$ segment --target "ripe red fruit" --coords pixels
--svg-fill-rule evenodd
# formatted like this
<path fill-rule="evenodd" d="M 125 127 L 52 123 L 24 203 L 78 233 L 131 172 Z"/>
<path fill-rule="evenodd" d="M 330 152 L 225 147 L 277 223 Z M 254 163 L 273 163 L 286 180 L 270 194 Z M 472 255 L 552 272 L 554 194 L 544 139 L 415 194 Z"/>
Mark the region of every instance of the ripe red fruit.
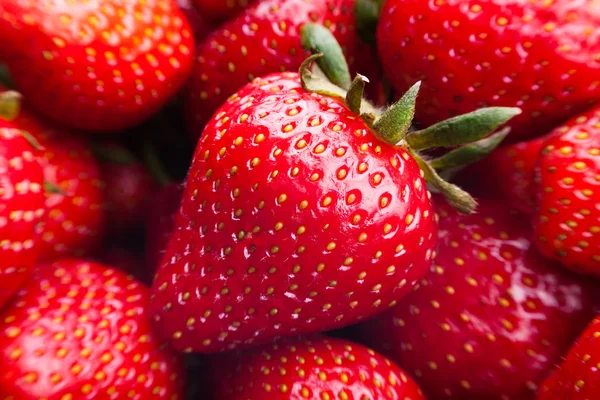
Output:
<path fill-rule="evenodd" d="M 532 246 L 527 221 L 518 215 L 509 213 L 501 204 L 481 199 L 478 214 L 462 216 L 443 202 L 438 203 L 440 219 L 438 255 L 430 274 L 422 281 L 418 290 L 406 298 L 393 310 L 363 325 L 369 343 L 397 362 L 413 375 L 430 398 L 468 399 L 523 399 L 532 397 L 539 384 L 593 315 L 593 288 L 586 285 L 537 254 Z"/>
<path fill-rule="evenodd" d="M 534 221 L 536 243 L 543 254 L 558 260 L 563 264 L 576 271 L 600 275 L 600 204 L 598 200 L 600 195 L 600 108 L 596 108 L 573 119 L 553 132 L 544 143 L 536 172 L 536 184 L 537 210 Z"/>
<path fill-rule="evenodd" d="M 574 400 L 590 400 L 595 399 L 600 391 L 600 379 L 598 376 L 598 365 L 600 362 L 600 318 L 596 318 L 580 336 L 570 350 L 561 364 L 542 385 L 539 391 L 537 400 L 561 400 L 565 399 Z"/>
<path fill-rule="evenodd" d="M 120 156 L 113 161 L 102 157 L 101 166 L 102 176 L 105 183 L 105 188 L 104 192 L 109 228 L 112 233 L 121 236 L 126 236 L 139 231 L 143 225 L 147 212 L 149 202 L 154 186 L 153 179 L 143 164 L 139 161 L 126 149 L 116 144 L 106 144 L 102 154 L 110 156 L 111 151 L 118 152 Z"/>
<path fill-rule="evenodd" d="M 597 79 L 600 68 L 600 36 L 596 33 L 600 22 L 600 11 L 594 0 L 572 1 L 483 1 L 467 3 L 460 0 L 432 1 L 410 0 L 391 0 L 386 2 L 379 21 L 377 37 L 380 54 L 387 78 L 396 90 L 403 92 L 417 80 L 423 80 L 423 90 L 419 98 L 416 120 L 426 125 L 485 106 L 499 105 L 520 107 L 524 112 L 510 123 L 513 129 L 509 137 L 514 141 L 538 136 L 545 133 L 569 117 L 587 109 L 600 96 L 600 85 Z"/>
<path fill-rule="evenodd" d="M 467 168 L 457 177 L 457 181 L 474 194 L 485 197 L 505 200 L 514 208 L 529 214 L 533 213 L 535 208 L 535 196 L 533 184 L 535 167 L 538 161 L 543 144 L 545 139 L 543 137 L 506 146 L 496 150 L 483 160 Z"/>
<path fill-rule="evenodd" d="M 178 183 L 172 183 L 158 190 L 151 196 L 150 201 L 149 212 L 146 221 L 146 267 L 150 275 L 153 276 L 161 262 L 165 254 L 167 245 L 175 227 L 175 220 L 181 201 L 183 189 L 182 185 Z"/>
<path fill-rule="evenodd" d="M 99 264 L 73 259 L 64 259 L 53 263 L 38 266 L 15 298 L 14 303 L 0 318 L 0 397 L 26 400 L 43 398 L 52 399 L 130 398 L 148 399 L 157 396 L 169 399 L 182 395 L 182 371 L 177 356 L 167 347 L 161 346 L 152 332 L 146 315 L 149 293 L 144 286 L 119 271 Z"/>
<path fill-rule="evenodd" d="M 227 101 L 210 121 L 196 150 L 185 188 L 175 230 L 153 286 L 153 309 L 160 332 L 173 339 L 173 345 L 180 350 L 212 352 L 271 341 L 274 336 L 315 332 L 350 324 L 394 305 L 397 299 L 407 293 L 430 265 L 436 240 L 436 225 L 429 197 L 419 166 L 404 148 L 393 146 L 377 138 L 363 121 L 350 111 L 340 99 L 303 90 L 297 73 L 270 74 L 245 87 Z"/>
<path fill-rule="evenodd" d="M 4 39 L 0 47 L 0 55 L 7 64 L 18 89 L 37 112 L 73 128 L 100 131 L 115 131 L 135 125 L 155 113 L 182 85 L 190 70 L 193 56 L 193 38 L 187 21 L 173 0 L 136 0 L 125 2 L 120 0 L 74 1 L 50 1 L 27 0 L 23 1 L 4 1 L 0 3 L 0 34 Z"/>
<path fill-rule="evenodd" d="M 42 219 L 44 212 L 43 171 L 37 160 L 37 150 L 26 139 L 22 132 L 28 133 L 20 125 L 2 116 L 0 120 L 0 308 L 16 291 L 36 261 L 40 253 L 39 238 L 36 233 L 36 228 Z"/>
<path fill-rule="evenodd" d="M 200 14 L 208 17 L 211 19 L 225 19 L 233 16 L 249 6 L 250 4 L 255 2 L 255 0 L 191 0 L 195 8 L 197 8 Z"/>
<path fill-rule="evenodd" d="M 271 399 L 275 400 L 298 399 L 395 399 L 425 400 L 425 398 L 416 383 L 399 367 L 382 356 L 361 345 L 345 340 L 317 336 L 309 338 L 291 339 L 242 352 L 230 353 L 216 357 L 208 364 L 213 400 Z"/>
<path fill-rule="evenodd" d="M 210 35 L 198 46 L 196 61 L 191 77 L 187 85 L 186 106 L 189 122 L 189 134 L 196 140 L 212 115 L 225 101 L 229 96 L 253 79 L 274 72 L 296 70 L 309 53 L 302 48 L 300 34 L 301 27 L 306 23 L 315 22 L 327 25 L 345 50 L 346 57 L 352 62 L 356 54 L 358 39 L 354 27 L 353 0 L 317 0 L 313 1 L 297 0 L 267 0 L 259 3 L 224 24 Z"/>

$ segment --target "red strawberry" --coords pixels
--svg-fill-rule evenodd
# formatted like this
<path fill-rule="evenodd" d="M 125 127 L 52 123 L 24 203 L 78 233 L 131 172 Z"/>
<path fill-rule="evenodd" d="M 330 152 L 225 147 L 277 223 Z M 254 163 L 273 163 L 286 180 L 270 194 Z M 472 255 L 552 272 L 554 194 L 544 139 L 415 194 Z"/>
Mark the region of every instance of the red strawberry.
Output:
<path fill-rule="evenodd" d="M 457 114 L 468 112 L 480 107 L 494 105 L 522 107 L 523 114 L 512 122 L 513 131 L 509 136 L 514 141 L 537 136 L 546 132 L 569 117 L 588 108 L 600 95 L 600 84 L 597 77 L 600 72 L 600 36 L 597 29 L 600 24 L 600 10 L 595 0 L 567 1 L 520 0 L 504 1 L 483 0 L 468 2 L 460 0 L 428 1 L 416 0 L 390 0 L 385 3 L 378 26 L 377 39 L 386 76 L 395 89 L 402 92 L 412 85 L 414 81 L 423 79 L 423 90 L 417 109 L 416 120 L 427 125 Z"/>
<path fill-rule="evenodd" d="M 36 261 L 40 253 L 39 239 L 35 233 L 37 225 L 41 222 L 44 212 L 43 171 L 36 158 L 37 152 L 34 146 L 26 140 L 24 133 L 29 133 L 11 117 L 4 116 L 4 108 L 12 93 L 1 93 L 0 98 L 0 107 L 3 111 L 0 117 L 0 308 L 16 291 Z"/>
<path fill-rule="evenodd" d="M 154 186 L 153 179 L 142 163 L 135 158 L 127 149 L 115 143 L 107 143 L 95 146 L 94 150 L 101 163 L 101 171 L 105 186 L 104 199 L 108 214 L 108 220 L 109 228 L 112 233 L 122 237 L 139 231 L 143 224 L 146 215 L 148 203 Z"/>
<path fill-rule="evenodd" d="M 201 15 L 209 17 L 211 19 L 225 19 L 233 16 L 249 6 L 250 4 L 256 1 L 254 0 L 191 0 L 194 6 L 197 8 Z"/>
<path fill-rule="evenodd" d="M 81 256 L 90 254 L 98 248 L 102 240 L 104 233 L 106 215 L 102 205 L 103 201 L 103 184 L 100 178 L 100 170 L 85 141 L 38 119 L 25 111 L 21 111 L 14 121 L 22 129 L 27 130 L 40 146 L 39 162 L 43 168 L 46 187 L 45 194 L 46 217 L 41 228 L 41 260 L 52 260 L 66 256 Z"/>
<path fill-rule="evenodd" d="M 591 400 L 596 399 L 600 390 L 600 378 L 598 375 L 600 360 L 600 318 L 596 318 L 581 335 L 565 357 L 565 359 L 555 372 L 543 383 L 538 394 L 538 400 L 561 400 L 565 399 L 574 400 Z"/>
<path fill-rule="evenodd" d="M 230 353 L 216 357 L 209 365 L 209 376 L 214 400 L 270 399 L 275 400 L 300 399 L 362 399 L 393 399 L 416 400 L 425 399 L 419 387 L 403 370 L 382 356 L 361 345 L 345 340 L 317 336 L 309 338 L 293 339 L 242 352 Z"/>
<path fill-rule="evenodd" d="M 149 293 L 144 286 L 117 270 L 108 268 L 100 264 L 73 259 L 63 259 L 52 264 L 40 265 L 16 297 L 14 303 L 0 318 L 0 398 L 26 400 L 41 399 L 112 399 L 135 398 L 140 399 L 161 398 L 172 399 L 182 395 L 182 370 L 175 354 L 157 342 L 146 316 Z"/>
<path fill-rule="evenodd" d="M 470 196 L 444 181 L 414 150 L 446 145 L 468 131 L 468 139 L 484 136 L 517 111 L 510 109 L 481 110 L 471 116 L 464 116 L 427 130 L 408 133 L 418 84 L 397 103 L 382 113 L 361 100 L 364 77 L 357 76 L 347 92 L 315 75 L 307 68 L 314 56 L 304 62 L 300 73 L 278 73 L 259 78 L 230 97 L 206 126 L 194 156 L 185 187 L 175 229 L 154 282 L 153 310 L 159 331 L 171 338 L 175 347 L 184 351 L 213 352 L 267 342 L 276 336 L 310 333 L 347 325 L 391 307 L 412 288 L 431 263 L 436 240 L 436 224 L 424 176 L 465 212 L 472 212 L 474 205 Z M 337 48 L 320 63 L 328 77 L 334 72 L 324 67 L 336 66 L 336 79 L 348 73 L 341 50 L 327 29 L 313 23 L 303 28 L 316 48 Z M 474 123 L 463 131 L 462 122 Z"/>
<path fill-rule="evenodd" d="M 148 216 L 146 220 L 146 267 L 153 275 L 158 268 L 165 254 L 167 245 L 175 226 L 175 220 L 181 201 L 183 186 L 180 184 L 171 184 L 158 190 L 151 196 Z"/>
<path fill-rule="evenodd" d="M 134 125 L 154 114 L 182 85 L 190 70 L 193 56 L 193 38 L 187 21 L 173 0 L 139 0 L 51 1 L 25 0 L 0 2 L 0 34 L 4 39 L 0 47 L 0 54 L 8 65 L 16 86 L 36 111 L 71 127 L 99 131 L 114 131 Z"/>
<path fill-rule="evenodd" d="M 577 271 L 600 275 L 600 205 L 598 201 L 600 194 L 600 108 L 598 108 L 573 119 L 563 126 L 556 129 L 545 142 L 536 171 L 537 210 L 534 222 L 537 246 L 544 255 L 558 260 L 563 264 Z"/>
<path fill-rule="evenodd" d="M 535 252 L 529 239 L 530 234 L 526 219 L 508 212 L 498 203 L 482 199 L 477 215 L 462 216 L 445 204 L 439 204 L 440 223 L 438 256 L 431 272 L 416 292 L 406 298 L 393 311 L 363 325 L 371 342 L 414 375 L 426 394 L 432 398 L 469 399 L 530 399 L 541 381 L 593 315 L 592 304 L 594 289 L 564 273 Z"/>
<path fill-rule="evenodd" d="M 344 49 L 347 56 L 351 61 L 356 54 L 356 48 L 358 41 L 354 26 L 354 16 L 352 12 L 354 0 L 267 0 L 259 3 L 224 24 L 205 39 L 198 47 L 196 61 L 187 89 L 186 109 L 188 114 L 190 135 L 196 140 L 217 108 L 223 104 L 228 97 L 254 78 L 278 71 L 297 70 L 308 53 L 302 48 L 300 34 L 301 27 L 307 22 L 318 22 L 327 26 L 333 33 Z"/>
<path fill-rule="evenodd" d="M 488 157 L 482 161 L 464 170 L 456 180 L 461 183 L 472 192 L 486 197 L 507 200 L 512 207 L 529 214 L 533 212 L 535 206 L 533 185 L 534 171 L 537 162 L 544 142 L 544 138 L 538 138 L 525 142 L 521 142 L 503 147 L 495 151 Z"/>

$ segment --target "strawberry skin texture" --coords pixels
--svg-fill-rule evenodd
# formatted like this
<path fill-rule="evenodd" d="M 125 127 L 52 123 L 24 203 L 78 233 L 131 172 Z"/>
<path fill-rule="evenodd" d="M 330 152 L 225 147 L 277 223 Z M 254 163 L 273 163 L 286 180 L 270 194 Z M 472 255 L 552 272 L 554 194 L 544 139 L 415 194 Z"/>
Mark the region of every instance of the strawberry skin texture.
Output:
<path fill-rule="evenodd" d="M 429 398 L 468 399 L 532 399 L 538 385 L 593 316 L 593 287 L 587 286 L 538 254 L 530 241 L 527 220 L 516 214 L 511 214 L 500 204 L 481 198 L 478 213 L 467 217 L 460 215 L 441 201 L 439 205 L 440 222 L 438 255 L 430 274 L 422 281 L 418 290 L 406 298 L 392 311 L 364 324 L 368 342 L 395 361 L 413 375 Z"/>
<path fill-rule="evenodd" d="M 456 180 L 472 194 L 492 198 L 507 200 L 511 207 L 528 214 L 532 214 L 535 208 L 534 173 L 545 139 L 544 137 L 509 145 L 499 148 L 486 158 L 464 170 Z"/>
<path fill-rule="evenodd" d="M 423 80 L 417 108 L 417 121 L 427 125 L 486 106 L 517 106 L 524 112 L 508 124 L 513 129 L 507 140 L 518 141 L 544 134 L 570 117 L 588 108 L 600 96 L 600 85 L 596 77 L 600 71 L 600 36 L 597 28 L 600 24 L 600 10 L 593 0 L 572 1 L 514 0 L 487 0 L 466 2 L 461 0 L 432 1 L 410 0 L 387 0 L 382 12 L 377 32 L 378 46 L 386 76 L 397 91 L 403 92 L 419 80 Z"/>
<path fill-rule="evenodd" d="M 600 205 L 599 201 L 600 191 L 600 108 L 596 108 L 571 120 L 563 126 L 556 129 L 545 142 L 536 172 L 536 186 L 537 208 L 534 223 L 537 246 L 544 255 L 558 260 L 564 265 L 579 272 L 600 275 Z"/>
<path fill-rule="evenodd" d="M 0 46 L 0 56 L 8 65 L 16 87 L 36 111 L 67 126 L 94 131 L 116 131 L 135 125 L 155 113 L 181 86 L 191 70 L 194 43 L 189 24 L 173 0 L 102 0 L 48 1 L 29 0 L 25 1 L 1 1 L 0 6 L 0 35 L 6 39 Z"/>
<path fill-rule="evenodd" d="M 364 122 L 345 107 L 340 100 L 311 93 L 301 89 L 298 73 L 287 72 L 256 79 L 229 99 L 209 122 L 197 147 L 185 187 L 174 233 L 154 282 L 152 307 L 158 328 L 181 351 L 213 352 L 267 342 L 276 336 L 317 332 L 350 324 L 386 309 L 407 293 L 430 266 L 436 243 L 437 226 L 428 191 L 418 165 L 404 150 L 378 140 Z"/>
<path fill-rule="evenodd" d="M 211 19 L 225 19 L 233 16 L 249 6 L 255 0 L 191 0 L 194 6 L 199 12 L 201 15 L 206 16 Z"/>
<path fill-rule="evenodd" d="M 210 369 L 210 381 L 214 388 L 212 400 L 248 400 L 271 399 L 276 400 L 299 399 L 311 399 L 315 400 L 330 399 L 382 400 L 386 399 L 425 400 L 419 387 L 402 369 L 384 357 L 361 345 L 345 340 L 315 336 L 307 338 L 289 339 L 254 349 L 229 353 L 216 357 L 207 365 Z"/>
<path fill-rule="evenodd" d="M 184 187 L 176 182 L 158 190 L 151 196 L 150 201 L 149 212 L 146 221 L 146 268 L 148 268 L 150 276 L 153 276 L 161 262 L 165 254 L 167 245 L 175 227 L 176 216 L 180 205 Z"/>
<path fill-rule="evenodd" d="M 570 350 L 561 364 L 542 385 L 538 394 L 538 400 L 561 400 L 565 399 L 574 400 L 595 400 L 600 392 L 600 380 L 598 368 L 600 361 L 600 318 L 597 317 L 587 328 L 581 335 Z"/>
<path fill-rule="evenodd" d="M 216 110 L 230 96 L 254 78 L 281 71 L 296 71 L 309 53 L 301 48 L 300 29 L 304 23 L 315 22 L 328 26 L 344 50 L 351 67 L 358 40 L 354 25 L 353 0 L 267 0 L 259 3 L 224 24 L 205 39 L 198 47 L 196 60 L 186 91 L 186 112 L 188 116 L 189 134 L 196 140 L 202 132 L 205 125 Z"/>
<path fill-rule="evenodd" d="M 182 370 L 176 354 L 158 342 L 146 317 L 149 292 L 144 286 L 123 273 L 96 263 L 73 259 L 63 259 L 50 264 L 39 265 L 15 298 L 13 305 L 0 316 L 0 398 L 28 399 L 115 399 L 119 398 L 154 399 L 175 399 L 182 394 Z"/>
<path fill-rule="evenodd" d="M 28 275 L 31 269 L 36 262 L 41 250 L 36 228 L 44 216 L 43 170 L 37 160 L 37 152 L 31 144 L 20 134 L 22 127 L 12 122 L 0 118 L 0 298 L 0 308 L 15 292 Z"/>

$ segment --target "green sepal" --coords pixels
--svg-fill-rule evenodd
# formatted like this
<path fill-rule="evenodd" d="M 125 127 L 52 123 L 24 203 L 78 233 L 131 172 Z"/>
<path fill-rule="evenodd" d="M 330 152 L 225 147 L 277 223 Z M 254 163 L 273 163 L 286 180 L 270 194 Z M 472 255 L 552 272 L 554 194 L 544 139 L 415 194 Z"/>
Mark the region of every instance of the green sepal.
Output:
<path fill-rule="evenodd" d="M 156 148 L 147 140 L 143 145 L 143 153 L 144 161 L 146 168 L 154 179 L 159 185 L 163 187 L 168 185 L 172 180 L 164 168 L 156 152 Z"/>
<path fill-rule="evenodd" d="M 421 83 L 420 81 L 415 84 L 404 94 L 400 100 L 391 106 L 374 122 L 373 127 L 376 133 L 380 138 L 388 143 L 396 145 L 400 143 L 406 136 L 412 124 L 415 112 L 415 105 Z"/>
<path fill-rule="evenodd" d="M 361 115 L 361 107 L 363 99 L 365 84 L 369 82 L 368 78 L 357 73 L 347 93 L 345 98 L 346 104 L 351 111 L 356 114 Z"/>
<path fill-rule="evenodd" d="M 7 121 L 11 121 L 15 119 L 19 114 L 21 110 L 21 103 L 22 95 L 15 91 L 10 90 L 0 93 L 0 118 L 1 118 Z"/>

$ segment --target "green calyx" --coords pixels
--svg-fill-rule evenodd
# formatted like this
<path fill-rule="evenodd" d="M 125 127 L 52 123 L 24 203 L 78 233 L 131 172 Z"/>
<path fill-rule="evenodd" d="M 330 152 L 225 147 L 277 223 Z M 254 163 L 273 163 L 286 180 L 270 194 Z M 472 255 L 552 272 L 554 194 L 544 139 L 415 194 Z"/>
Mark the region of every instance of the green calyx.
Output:
<path fill-rule="evenodd" d="M 496 148 L 509 132 L 509 128 L 493 133 L 501 126 L 515 116 L 521 113 L 521 109 L 508 107 L 494 107 L 484 108 L 448 119 L 421 130 L 411 130 L 421 82 L 416 83 L 395 103 L 384 110 L 378 109 L 362 97 L 367 78 L 359 74 L 350 82 L 348 66 L 339 45 L 329 30 L 317 24 L 306 24 L 302 30 L 302 44 L 314 54 L 304 61 L 299 70 L 302 87 L 306 90 L 338 98 L 343 101 L 350 110 L 362 118 L 376 136 L 387 143 L 404 148 L 412 155 L 422 170 L 427 181 L 433 189 L 443 194 L 449 202 L 460 211 L 467 214 L 471 213 L 476 209 L 477 203 L 469 194 L 458 187 L 441 178 L 483 158 Z M 433 148 L 453 148 L 447 154 L 432 160 L 427 160 L 418 152 Z M 314 61 L 319 65 L 311 70 Z"/>

